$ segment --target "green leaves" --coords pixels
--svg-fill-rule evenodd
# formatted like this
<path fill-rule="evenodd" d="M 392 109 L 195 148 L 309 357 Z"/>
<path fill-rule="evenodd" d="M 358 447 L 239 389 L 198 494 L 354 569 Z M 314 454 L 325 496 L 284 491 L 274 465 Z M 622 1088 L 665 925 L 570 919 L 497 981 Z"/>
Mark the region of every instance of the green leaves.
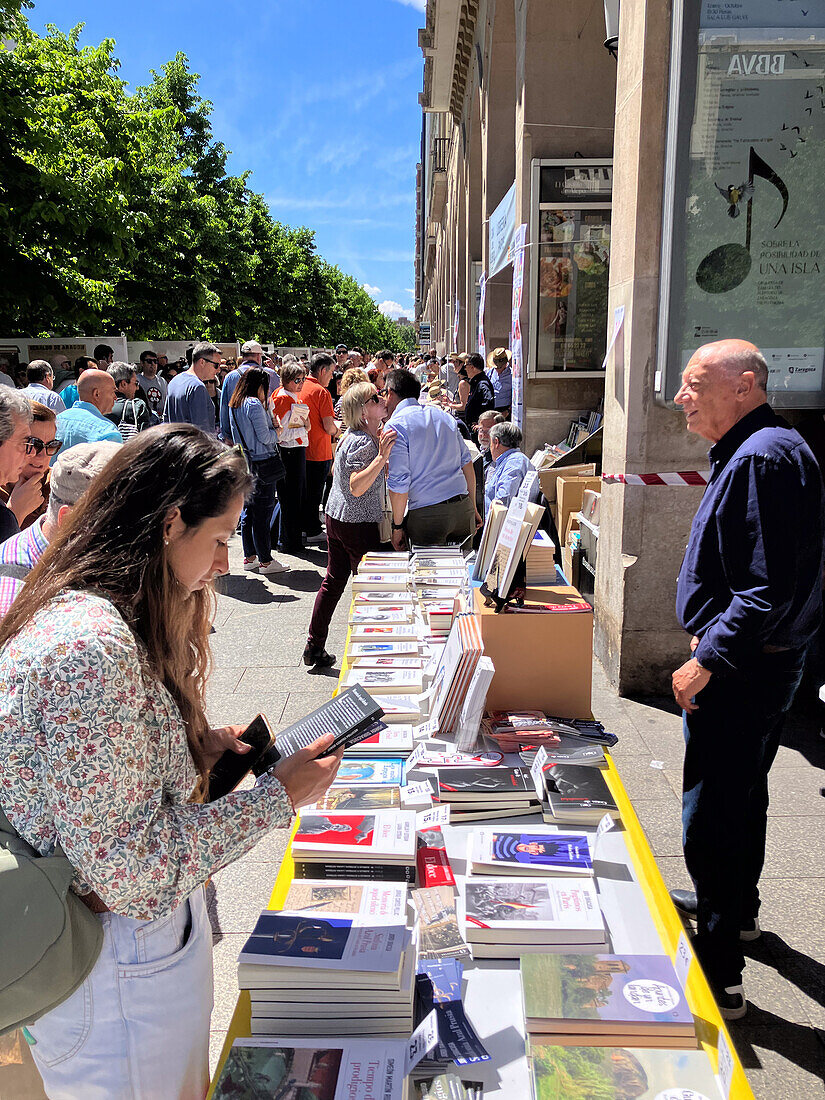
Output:
<path fill-rule="evenodd" d="M 273 219 L 263 197 L 246 188 L 246 177 L 226 174 L 227 149 L 212 135 L 211 104 L 197 94 L 198 77 L 180 52 L 131 95 L 120 78 L 113 39 L 94 47 L 79 45 L 82 25 L 65 33 L 50 25 L 42 37 L 31 31 L 14 0 L 0 0 L 0 41 L 0 266 L 0 331 L 20 334 L 125 331 L 133 338 L 255 338 L 276 343 L 325 345 L 341 340 L 376 350 L 380 345 L 400 349 L 405 339 L 355 280 L 318 257 L 312 229 L 288 227 Z"/>

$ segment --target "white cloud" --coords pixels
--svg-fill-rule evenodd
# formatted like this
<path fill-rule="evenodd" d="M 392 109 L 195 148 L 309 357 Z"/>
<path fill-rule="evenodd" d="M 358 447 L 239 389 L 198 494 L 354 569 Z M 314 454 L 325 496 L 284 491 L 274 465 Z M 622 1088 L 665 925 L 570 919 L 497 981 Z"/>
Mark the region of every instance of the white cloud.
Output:
<path fill-rule="evenodd" d="M 409 311 L 402 305 L 392 300 L 386 300 L 378 305 L 380 312 L 389 318 L 396 319 L 401 316 L 407 315 Z"/>
<path fill-rule="evenodd" d="M 396 0 L 396 2 L 409 6 L 410 6 L 423 13 L 426 7 L 426 0 Z"/>
<path fill-rule="evenodd" d="M 381 293 L 380 287 L 374 286 L 369 285 L 368 283 L 363 283 L 363 289 L 371 296 L 375 296 Z"/>

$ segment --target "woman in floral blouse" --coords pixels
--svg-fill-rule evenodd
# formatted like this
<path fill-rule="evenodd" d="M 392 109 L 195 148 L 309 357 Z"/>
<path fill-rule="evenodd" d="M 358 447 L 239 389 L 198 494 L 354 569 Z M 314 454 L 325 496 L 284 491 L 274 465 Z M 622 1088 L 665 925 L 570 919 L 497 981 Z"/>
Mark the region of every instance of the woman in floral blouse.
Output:
<path fill-rule="evenodd" d="M 32 1051 L 50 1098 L 98 1100 L 202 1100 L 208 1083 L 208 1037 L 212 998 L 211 932 L 203 899 L 203 885 L 210 876 L 251 849 L 269 829 L 288 826 L 297 807 L 317 800 L 334 778 L 341 756 L 315 759 L 331 741 L 331 734 L 264 774 L 255 787 L 205 803 L 208 771 L 224 750 L 247 751 L 237 739 L 241 726 L 210 730 L 202 701 L 210 663 L 208 637 L 214 603 L 213 580 L 228 570 L 227 546 L 251 483 L 241 457 L 190 425 L 163 425 L 142 433 L 121 449 L 78 504 L 33 571 L 15 605 L 0 624 L 0 805 L 17 831 L 43 854 L 59 843 L 76 870 L 73 888 L 105 926 L 103 950 L 88 978 L 71 997 L 31 1026 Z"/>

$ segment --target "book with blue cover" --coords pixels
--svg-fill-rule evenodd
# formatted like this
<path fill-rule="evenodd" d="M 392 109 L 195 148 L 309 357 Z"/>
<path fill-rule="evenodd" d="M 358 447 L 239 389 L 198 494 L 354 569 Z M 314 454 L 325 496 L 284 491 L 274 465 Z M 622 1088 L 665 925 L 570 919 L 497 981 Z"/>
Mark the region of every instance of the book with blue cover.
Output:
<path fill-rule="evenodd" d="M 670 959 L 664 955 L 544 954 L 527 955 L 520 960 L 527 1032 L 539 1034 L 618 1035 L 626 1041 L 643 1041 L 645 1036 L 689 1037 L 692 1046 L 696 1045 L 694 1020 Z"/>
<path fill-rule="evenodd" d="M 470 860 L 472 872 L 486 874 L 594 874 L 588 836 L 581 834 L 569 834 L 534 826 L 529 832 L 492 829 L 483 829 L 476 832 L 470 840 Z"/>

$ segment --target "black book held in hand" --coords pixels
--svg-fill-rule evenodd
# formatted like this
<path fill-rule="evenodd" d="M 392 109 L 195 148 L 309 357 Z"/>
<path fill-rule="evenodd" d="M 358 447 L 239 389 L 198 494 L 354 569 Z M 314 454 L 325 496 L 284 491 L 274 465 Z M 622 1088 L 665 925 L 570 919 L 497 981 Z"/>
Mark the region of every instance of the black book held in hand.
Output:
<path fill-rule="evenodd" d="M 319 737 L 328 733 L 334 734 L 334 740 L 322 756 L 359 744 L 387 727 L 380 720 L 385 712 L 362 686 L 356 684 L 284 730 L 274 740 L 269 725 L 263 716 L 259 715 L 241 735 L 241 739 L 252 746 L 252 751 L 246 754 L 238 754 L 230 749 L 223 753 L 211 772 L 209 780 L 209 800 L 213 801 L 232 791 L 250 770 L 257 776 L 283 759 L 310 745 Z"/>

